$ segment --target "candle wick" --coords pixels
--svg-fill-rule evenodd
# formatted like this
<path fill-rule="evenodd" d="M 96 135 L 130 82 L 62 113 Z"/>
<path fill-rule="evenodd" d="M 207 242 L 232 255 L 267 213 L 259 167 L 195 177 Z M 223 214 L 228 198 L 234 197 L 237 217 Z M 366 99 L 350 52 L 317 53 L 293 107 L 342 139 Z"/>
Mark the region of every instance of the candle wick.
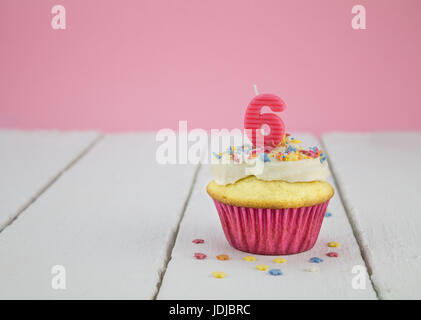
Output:
<path fill-rule="evenodd" d="M 258 93 L 257 85 L 255 84 L 253 86 L 254 88 L 255 94 L 256 96 L 260 93 Z"/>

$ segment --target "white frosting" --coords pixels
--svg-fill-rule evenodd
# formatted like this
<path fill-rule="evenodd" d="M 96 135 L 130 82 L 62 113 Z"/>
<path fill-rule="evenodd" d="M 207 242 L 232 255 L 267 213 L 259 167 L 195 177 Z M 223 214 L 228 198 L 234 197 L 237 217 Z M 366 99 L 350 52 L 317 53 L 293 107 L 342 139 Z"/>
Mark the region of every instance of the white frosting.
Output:
<path fill-rule="evenodd" d="M 275 148 L 268 153 L 263 153 L 262 148 L 256 148 L 250 144 L 246 144 L 240 147 L 230 147 L 224 152 L 215 155 L 212 164 L 211 169 L 214 179 L 218 184 L 223 185 L 231 184 L 243 178 L 253 175 L 259 179 L 268 181 L 279 180 L 290 182 L 326 181 L 329 175 L 328 165 L 326 158 L 321 149 L 316 146 L 310 147 L 303 147 L 301 141 L 294 138 L 287 134 L 281 143 Z"/>
<path fill-rule="evenodd" d="M 233 183 L 248 176 L 253 175 L 260 179 L 269 181 L 274 180 L 281 180 L 291 182 L 326 181 L 329 175 L 329 171 L 327 161 L 321 162 L 319 158 L 313 159 L 306 159 L 295 161 L 276 161 L 264 162 L 260 160 L 248 161 L 249 162 L 236 163 L 232 161 L 227 163 L 219 162 L 212 164 L 211 169 L 214 178 L 217 183 L 221 185 L 225 185 Z"/>

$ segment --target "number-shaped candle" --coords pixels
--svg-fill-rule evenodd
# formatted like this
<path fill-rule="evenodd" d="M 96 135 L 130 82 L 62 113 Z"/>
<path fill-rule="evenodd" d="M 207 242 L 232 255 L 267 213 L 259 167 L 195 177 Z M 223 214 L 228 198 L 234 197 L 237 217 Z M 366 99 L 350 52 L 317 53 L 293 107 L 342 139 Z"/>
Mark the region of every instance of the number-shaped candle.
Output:
<path fill-rule="evenodd" d="M 269 152 L 281 142 L 285 132 L 285 126 L 281 118 L 273 113 L 261 113 L 261 109 L 265 106 L 269 107 L 274 112 L 282 112 L 286 106 L 283 100 L 277 96 L 272 94 L 260 94 L 253 98 L 249 105 L 248 105 L 245 117 L 244 124 L 247 134 L 254 146 L 257 146 L 257 142 L 263 141 L 265 152 Z M 267 135 L 263 135 L 262 128 L 263 124 L 269 126 L 270 131 Z"/>

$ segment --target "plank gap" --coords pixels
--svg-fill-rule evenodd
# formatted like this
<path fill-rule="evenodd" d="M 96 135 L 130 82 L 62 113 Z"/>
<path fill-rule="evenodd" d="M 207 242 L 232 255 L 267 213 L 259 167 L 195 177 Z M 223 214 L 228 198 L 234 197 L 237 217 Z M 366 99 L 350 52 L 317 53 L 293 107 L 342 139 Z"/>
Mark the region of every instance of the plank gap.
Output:
<path fill-rule="evenodd" d="M 350 207 L 348 202 L 346 198 L 343 193 L 340 182 L 336 177 L 335 167 L 333 163 L 329 161 L 329 166 L 332 174 L 331 175 L 333 180 L 334 180 L 338 195 L 342 205 L 344 207 L 346 215 L 352 230 L 355 239 L 359 248 L 361 256 L 366 266 L 370 281 L 372 285 L 374 291 L 378 300 L 382 300 L 381 296 L 379 292 L 379 288 L 377 287 L 375 282 L 372 277 L 373 275 L 373 270 L 371 260 L 367 253 L 364 249 L 364 241 L 360 235 L 361 232 L 357 225 L 355 220 L 350 213 Z M 323 138 L 319 140 L 325 153 L 327 158 L 329 159 L 329 154 L 328 149 L 324 142 Z"/>
<path fill-rule="evenodd" d="M 197 166 L 197 167 L 193 176 L 192 183 L 190 187 L 179 218 L 176 229 L 172 235 L 170 239 L 169 244 L 167 248 L 166 256 L 163 267 L 160 272 L 159 277 L 159 281 L 157 284 L 157 289 L 155 293 L 152 298 L 152 300 L 156 300 L 160 290 L 167 268 L 172 256 L 172 252 L 175 245 L 182 221 L 184 217 L 189 202 L 197 180 L 198 174 L 201 168 L 201 162 Z"/>
<path fill-rule="evenodd" d="M 24 211 L 25 211 L 44 193 L 59 179 L 62 174 L 69 170 L 81 159 L 104 137 L 104 134 L 100 134 L 72 160 L 62 169 L 48 182 L 38 191 L 37 191 L 33 197 L 24 204 L 21 207 L 12 218 L 9 219 L 0 230 L 0 233 L 15 222 Z"/>

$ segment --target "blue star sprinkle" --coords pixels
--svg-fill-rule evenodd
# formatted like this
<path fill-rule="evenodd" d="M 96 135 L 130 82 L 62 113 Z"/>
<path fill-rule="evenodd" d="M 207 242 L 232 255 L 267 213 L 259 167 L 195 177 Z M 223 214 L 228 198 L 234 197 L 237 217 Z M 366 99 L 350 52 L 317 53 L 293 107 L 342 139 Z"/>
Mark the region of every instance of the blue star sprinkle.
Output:
<path fill-rule="evenodd" d="M 310 260 L 310 262 L 315 263 L 319 263 L 323 262 L 323 259 L 322 259 L 318 257 L 312 257 Z"/>
<path fill-rule="evenodd" d="M 285 152 L 286 153 L 292 152 L 296 152 L 297 151 L 296 148 L 292 147 L 293 146 L 288 146 L 288 147 Z"/>
<path fill-rule="evenodd" d="M 267 153 L 260 153 L 259 156 L 260 160 L 266 162 L 270 162 L 270 159 Z"/>
<path fill-rule="evenodd" d="M 283 274 L 281 270 L 279 269 L 271 269 L 270 271 L 269 269 L 269 274 L 273 275 L 274 276 L 278 276 Z"/>

